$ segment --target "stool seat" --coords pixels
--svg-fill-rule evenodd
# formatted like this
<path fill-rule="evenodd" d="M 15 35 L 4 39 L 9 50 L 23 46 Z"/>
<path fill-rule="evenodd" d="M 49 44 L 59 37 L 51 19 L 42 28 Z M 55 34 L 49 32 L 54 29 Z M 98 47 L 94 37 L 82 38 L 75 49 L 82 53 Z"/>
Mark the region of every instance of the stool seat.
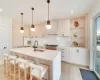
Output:
<path fill-rule="evenodd" d="M 17 62 L 26 63 L 27 63 L 27 60 L 20 58 L 19 59 L 18 57 Z"/>
<path fill-rule="evenodd" d="M 22 63 L 18 66 L 23 69 L 30 67 L 29 66 L 29 65 Z"/>
<path fill-rule="evenodd" d="M 31 75 L 34 76 L 39 79 L 41 78 L 41 80 L 47 71 L 48 69 L 48 66 L 43 65 L 39 65 L 31 64 L 32 72 L 31 70 Z"/>
<path fill-rule="evenodd" d="M 41 72 L 39 70 L 35 69 L 33 69 L 31 73 L 31 75 L 37 77 L 35 78 L 40 78 L 41 76 Z"/>
<path fill-rule="evenodd" d="M 9 54 L 5 53 L 4 52 L 4 56 L 9 56 Z"/>

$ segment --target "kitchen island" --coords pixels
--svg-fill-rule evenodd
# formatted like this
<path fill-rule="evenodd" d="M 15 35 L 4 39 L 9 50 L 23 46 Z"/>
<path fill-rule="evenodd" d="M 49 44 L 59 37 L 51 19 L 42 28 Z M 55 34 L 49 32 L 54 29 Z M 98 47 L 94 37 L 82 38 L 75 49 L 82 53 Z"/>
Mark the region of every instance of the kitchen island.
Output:
<path fill-rule="evenodd" d="M 26 48 L 19 48 L 11 49 L 9 53 L 11 55 L 15 55 L 19 57 L 21 57 L 27 60 L 36 61 L 34 62 L 38 65 L 39 64 L 43 64 L 48 65 L 49 68 L 48 73 L 48 80 L 59 80 L 61 75 L 61 52 L 60 51 L 52 50 L 41 49 L 37 49 L 37 51 L 34 51 L 34 49 L 30 47 Z"/>

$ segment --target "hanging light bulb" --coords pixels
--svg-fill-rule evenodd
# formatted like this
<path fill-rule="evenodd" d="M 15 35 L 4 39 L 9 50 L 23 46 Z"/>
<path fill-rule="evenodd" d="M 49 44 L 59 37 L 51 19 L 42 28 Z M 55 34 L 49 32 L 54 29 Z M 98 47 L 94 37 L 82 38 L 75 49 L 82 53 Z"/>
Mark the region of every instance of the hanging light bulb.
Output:
<path fill-rule="evenodd" d="M 30 27 L 31 31 L 35 31 L 34 25 L 31 25 L 31 29 Z"/>
<path fill-rule="evenodd" d="M 22 19 L 21 17 L 22 21 L 21 25 L 22 25 L 20 29 L 20 32 L 23 33 L 24 33 L 23 22 L 23 13 L 21 13 Z"/>
<path fill-rule="evenodd" d="M 35 26 L 33 24 L 33 12 L 34 8 L 32 8 L 32 24 L 30 29 L 31 31 L 35 31 Z"/>
<path fill-rule="evenodd" d="M 47 29 L 51 29 L 51 26 L 49 18 L 49 6 L 50 0 L 47 0 L 48 6 L 48 19 L 46 27 Z"/>
<path fill-rule="evenodd" d="M 51 29 L 51 25 L 49 20 L 48 19 L 46 27 L 47 29 Z"/>
<path fill-rule="evenodd" d="M 22 26 L 20 29 L 21 34 L 22 33 L 24 33 L 24 28 Z"/>

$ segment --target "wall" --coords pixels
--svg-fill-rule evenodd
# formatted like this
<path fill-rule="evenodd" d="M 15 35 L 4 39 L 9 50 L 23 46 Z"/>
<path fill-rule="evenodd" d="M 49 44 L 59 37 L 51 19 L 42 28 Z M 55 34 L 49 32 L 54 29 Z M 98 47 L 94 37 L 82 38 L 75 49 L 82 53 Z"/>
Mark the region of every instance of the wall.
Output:
<path fill-rule="evenodd" d="M 34 45 L 34 41 L 37 40 L 39 44 L 37 45 L 42 46 L 46 45 L 44 44 L 53 45 L 66 46 L 70 46 L 70 42 L 69 44 L 70 40 L 70 38 L 68 37 L 59 37 L 58 39 L 58 36 L 52 36 L 54 35 L 50 36 L 42 37 L 34 38 L 36 37 L 31 38 L 32 45 Z M 27 46 L 28 46 L 27 41 L 31 40 L 27 37 L 25 37 L 24 40 L 24 45 Z"/>
<path fill-rule="evenodd" d="M 92 6 L 90 11 L 88 15 L 88 21 L 89 25 L 88 32 L 89 36 L 88 34 L 89 37 L 88 38 L 90 51 L 91 56 L 90 57 L 90 62 L 91 60 L 90 65 L 90 69 L 93 70 L 93 65 L 94 67 L 93 62 L 93 46 L 94 48 L 93 41 L 93 33 L 94 23 L 94 19 L 99 12 L 100 14 L 100 0 L 96 0 L 98 1 L 95 1 L 94 5 Z"/>
<path fill-rule="evenodd" d="M 29 34 L 29 28 L 30 26 L 26 24 L 24 26 L 24 33 L 20 33 L 20 29 L 21 25 L 20 21 L 18 21 L 14 19 L 12 21 L 12 34 L 13 32 L 12 37 L 12 46 L 15 47 L 19 46 L 23 46 L 23 36 L 27 36 L 28 38 Z"/>
<path fill-rule="evenodd" d="M 0 17 L 0 25 L 8 27 L 7 28 L 7 37 L 8 35 L 7 42 L 7 49 L 11 49 L 12 47 L 12 19 L 10 18 L 4 17 Z"/>

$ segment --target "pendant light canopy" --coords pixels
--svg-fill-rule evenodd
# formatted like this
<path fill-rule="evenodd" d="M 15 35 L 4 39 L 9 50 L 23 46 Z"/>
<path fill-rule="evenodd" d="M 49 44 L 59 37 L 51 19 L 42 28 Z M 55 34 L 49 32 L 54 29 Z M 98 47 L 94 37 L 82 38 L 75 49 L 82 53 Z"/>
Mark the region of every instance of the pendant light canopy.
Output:
<path fill-rule="evenodd" d="M 35 31 L 35 27 L 33 23 L 33 12 L 34 8 L 30 8 L 32 9 L 32 24 L 30 29 L 31 31 Z"/>
<path fill-rule="evenodd" d="M 22 33 L 24 33 L 23 22 L 23 13 L 21 13 L 21 19 L 22 21 L 20 31 Z"/>
<path fill-rule="evenodd" d="M 49 18 L 49 8 L 50 0 L 47 0 L 48 6 L 48 19 L 46 27 L 47 29 L 51 29 L 51 26 Z"/>

